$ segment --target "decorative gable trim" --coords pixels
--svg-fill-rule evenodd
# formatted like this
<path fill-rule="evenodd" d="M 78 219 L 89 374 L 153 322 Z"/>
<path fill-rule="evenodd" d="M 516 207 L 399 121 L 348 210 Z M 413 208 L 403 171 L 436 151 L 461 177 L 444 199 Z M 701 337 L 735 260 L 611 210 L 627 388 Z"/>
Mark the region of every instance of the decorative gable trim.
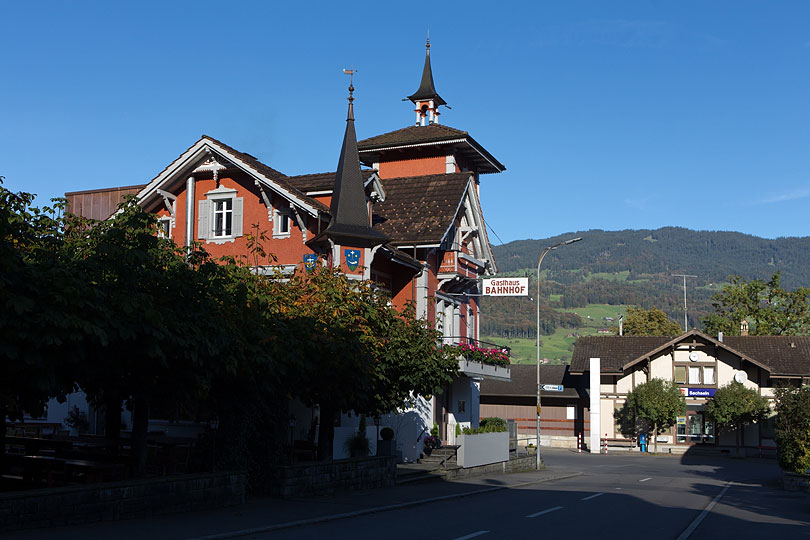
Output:
<path fill-rule="evenodd" d="M 749 362 L 770 373 L 771 371 L 770 367 L 755 359 L 730 347 L 723 342 L 717 340 L 708 335 L 703 333 L 698 330 L 693 329 L 686 333 L 674 338 L 660 346 L 630 361 L 622 366 L 623 372 L 639 363 L 652 358 L 667 350 L 685 342 L 689 337 L 699 337 L 714 345 L 716 348 L 724 350 L 736 356 L 741 359 Z"/>
<path fill-rule="evenodd" d="M 165 189 L 182 178 L 186 174 L 190 174 L 192 168 L 202 167 L 200 170 L 213 170 L 210 159 L 212 152 L 220 156 L 223 160 L 233 165 L 253 178 L 257 182 L 291 202 L 310 215 L 317 217 L 319 213 L 319 209 L 308 201 L 280 185 L 271 178 L 263 174 L 242 160 L 227 149 L 207 138 L 201 138 L 185 152 L 174 161 L 137 194 L 137 199 L 143 203 L 147 203 L 156 195 L 158 189 Z"/>
<path fill-rule="evenodd" d="M 456 225 L 456 221 L 463 215 L 466 219 L 467 225 L 460 227 L 462 234 L 462 239 L 466 240 L 470 235 L 474 235 L 473 241 L 474 253 L 472 257 L 468 256 L 471 260 L 486 270 L 486 275 L 493 275 L 498 272 L 487 234 L 479 199 L 474 183 L 474 176 L 471 175 L 468 181 L 455 213 L 453 221 L 449 225 L 442 238 L 442 246 L 450 245 L 454 241 L 453 237 L 459 229 Z"/>

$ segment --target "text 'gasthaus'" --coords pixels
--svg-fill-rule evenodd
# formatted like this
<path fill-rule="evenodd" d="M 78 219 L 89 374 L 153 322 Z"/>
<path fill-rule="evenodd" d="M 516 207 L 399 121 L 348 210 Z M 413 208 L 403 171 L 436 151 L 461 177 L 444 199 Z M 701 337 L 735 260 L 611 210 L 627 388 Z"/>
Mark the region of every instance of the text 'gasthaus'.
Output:
<path fill-rule="evenodd" d="M 482 285 L 483 295 L 488 296 L 528 296 L 528 278 L 498 278 L 496 279 L 484 279 Z"/>

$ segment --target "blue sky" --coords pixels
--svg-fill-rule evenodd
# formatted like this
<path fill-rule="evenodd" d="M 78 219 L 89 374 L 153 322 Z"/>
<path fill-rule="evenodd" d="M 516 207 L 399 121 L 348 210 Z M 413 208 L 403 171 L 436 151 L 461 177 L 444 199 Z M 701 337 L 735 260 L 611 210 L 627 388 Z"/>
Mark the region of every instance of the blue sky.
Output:
<path fill-rule="evenodd" d="M 346 67 L 355 67 L 357 133 L 360 139 L 412 124 L 412 105 L 400 100 L 418 88 L 428 27 L 436 88 L 453 109 L 442 112 L 442 123 L 465 130 L 508 167 L 506 173 L 482 176 L 482 201 L 494 243 L 593 229 L 655 228 L 672 225 L 695 229 L 734 230 L 765 237 L 810 236 L 810 2 L 729 1 L 547 2 L 450 2 L 423 4 L 368 2 L 75 2 L 6 2 L 0 9 L 0 171 L 9 190 L 37 192 L 42 203 L 67 191 L 146 183 L 205 132 L 289 175 L 336 169 L 346 110 Z"/>

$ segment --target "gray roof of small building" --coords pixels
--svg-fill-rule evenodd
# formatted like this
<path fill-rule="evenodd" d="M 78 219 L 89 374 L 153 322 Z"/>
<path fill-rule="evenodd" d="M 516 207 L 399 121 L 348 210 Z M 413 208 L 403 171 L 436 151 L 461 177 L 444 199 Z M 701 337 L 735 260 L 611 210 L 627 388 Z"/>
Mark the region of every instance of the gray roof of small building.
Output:
<path fill-rule="evenodd" d="M 513 364 L 510 368 L 510 381 L 482 380 L 480 388 L 480 396 L 536 397 L 537 387 L 537 377 L 536 364 Z M 563 385 L 565 389 L 561 392 L 546 392 L 542 394 L 544 399 L 553 397 L 568 399 L 577 399 L 581 397 L 586 397 L 584 386 L 584 378 L 571 375 L 567 365 L 540 365 L 540 385 Z"/>

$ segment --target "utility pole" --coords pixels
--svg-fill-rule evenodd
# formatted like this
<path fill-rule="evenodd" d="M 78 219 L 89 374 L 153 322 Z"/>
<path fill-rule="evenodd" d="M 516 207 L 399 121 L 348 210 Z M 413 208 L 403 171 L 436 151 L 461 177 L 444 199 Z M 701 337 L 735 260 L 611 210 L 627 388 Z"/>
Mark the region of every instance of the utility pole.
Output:
<path fill-rule="evenodd" d="M 683 279 L 684 308 L 684 332 L 688 332 L 687 307 L 687 291 L 686 278 L 695 278 L 698 276 L 694 275 L 673 274 L 672 277 L 682 277 Z"/>

